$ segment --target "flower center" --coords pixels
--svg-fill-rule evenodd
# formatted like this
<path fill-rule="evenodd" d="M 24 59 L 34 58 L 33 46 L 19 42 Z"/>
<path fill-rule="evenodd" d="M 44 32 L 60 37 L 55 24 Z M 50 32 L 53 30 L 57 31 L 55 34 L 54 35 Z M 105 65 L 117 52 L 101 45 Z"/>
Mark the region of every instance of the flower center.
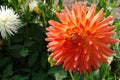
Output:
<path fill-rule="evenodd" d="M 7 18 L 3 18 L 1 21 L 1 25 L 5 25 L 7 23 L 8 19 Z"/>
<path fill-rule="evenodd" d="M 71 37 L 70 40 L 71 38 L 71 43 L 76 44 L 74 45 L 78 44 L 79 45 L 84 42 L 83 36 L 79 35 L 78 33 L 74 33 L 74 35 L 73 33 Z"/>
<path fill-rule="evenodd" d="M 72 35 L 66 38 L 65 39 L 64 45 L 66 45 L 63 47 L 73 48 L 73 46 L 76 50 L 76 48 L 80 48 L 81 46 L 85 45 L 85 41 L 83 36 L 77 33 L 72 33 L 74 34 L 70 34 Z"/>

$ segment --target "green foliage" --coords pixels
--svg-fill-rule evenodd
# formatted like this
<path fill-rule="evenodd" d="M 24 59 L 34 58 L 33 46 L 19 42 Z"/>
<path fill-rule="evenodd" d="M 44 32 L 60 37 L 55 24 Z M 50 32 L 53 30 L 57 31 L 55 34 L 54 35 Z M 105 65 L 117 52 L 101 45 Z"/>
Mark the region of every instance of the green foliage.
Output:
<path fill-rule="evenodd" d="M 61 67 L 63 66 L 56 66 L 58 67 L 53 67 L 49 69 L 48 73 L 49 75 L 53 74 L 55 78 L 55 80 L 62 80 L 67 77 L 67 72 Z"/>
<path fill-rule="evenodd" d="M 18 32 L 18 33 L 13 36 L 11 36 L 9 40 L 4 40 L 4 44 L 0 53 L 0 80 L 47 80 L 51 79 L 49 77 L 48 71 L 50 67 L 48 61 L 47 61 L 49 53 L 47 51 L 46 47 L 47 43 L 45 41 L 46 33 L 46 29 L 45 31 L 46 26 L 49 26 L 47 22 L 48 22 L 48 20 L 56 18 L 55 13 L 56 11 L 60 11 L 62 9 L 62 5 L 61 2 L 63 1 L 59 1 L 59 5 L 55 7 L 53 7 L 54 1 L 50 0 L 43 0 L 39 2 L 38 6 L 41 11 L 39 14 L 34 11 L 32 12 L 29 11 L 29 7 L 27 2 L 26 4 L 26 0 L 7 0 L 9 1 L 2 0 L 4 1 L 0 2 L 1 5 L 7 5 L 8 3 L 8 6 L 13 8 L 20 16 L 21 22 L 22 22 L 21 27 Z M 21 7 L 22 5 L 23 9 L 21 11 Z M 53 9 L 55 10 L 53 13 Z M 59 10 L 58 8 L 59 6 Z"/>
<path fill-rule="evenodd" d="M 58 4 L 55 8 L 54 3 L 55 0 L 40 0 L 40 2 L 38 4 L 38 9 L 31 12 L 28 5 L 27 0 L 1 0 L 0 3 L 0 5 L 6 5 L 13 8 L 20 16 L 21 22 L 22 22 L 21 27 L 18 32 L 13 36 L 10 37 L 9 40 L 1 40 L 5 43 L 1 46 L 3 48 L 1 49 L 0 50 L 0 80 L 71 80 L 70 75 L 69 73 L 65 71 L 61 65 L 59 66 L 55 66 L 51 67 L 50 64 L 49 62 L 48 64 L 48 59 L 49 53 L 46 48 L 47 42 L 45 42 L 46 34 L 46 27 L 48 27 L 49 26 L 48 21 L 51 19 L 58 20 L 55 14 L 55 12 L 59 12 L 61 11 L 63 7 L 62 0 L 58 0 Z M 114 45 L 111 45 L 111 49 L 112 47 L 115 51 L 116 53 L 114 56 L 113 54 L 114 58 L 113 60 L 109 66 L 107 65 L 101 64 L 100 68 L 96 71 L 94 71 L 91 73 L 87 72 L 87 73 L 81 75 L 79 72 L 73 73 L 73 76 L 75 80 L 116 80 L 120 79 L 120 43 L 118 43 Z M 111 13 L 115 7 L 117 0 L 88 0 L 88 5 L 92 5 L 90 4 L 95 3 L 97 4 L 97 12 L 102 8 L 104 8 L 105 16 L 106 17 L 109 15 L 111 15 Z M 120 21 L 119 19 L 115 19 L 113 23 L 114 24 L 116 28 L 115 29 L 116 35 L 113 37 L 120 39 Z M 22 5 L 22 9 L 21 7 Z"/>
<path fill-rule="evenodd" d="M 119 39 L 120 39 L 120 19 L 115 19 L 113 24 L 116 26 L 115 30 L 116 34 L 115 37 Z M 120 43 L 118 43 L 114 45 L 113 48 L 116 52 L 115 57 L 120 58 Z"/>

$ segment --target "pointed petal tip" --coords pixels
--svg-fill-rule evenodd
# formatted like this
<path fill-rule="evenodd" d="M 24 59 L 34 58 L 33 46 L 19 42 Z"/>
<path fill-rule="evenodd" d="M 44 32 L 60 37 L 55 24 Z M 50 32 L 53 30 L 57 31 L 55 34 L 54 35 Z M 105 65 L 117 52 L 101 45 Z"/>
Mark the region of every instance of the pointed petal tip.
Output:
<path fill-rule="evenodd" d="M 113 18 L 113 16 L 108 16 L 111 18 Z"/>
<path fill-rule="evenodd" d="M 49 20 L 48 23 L 50 24 L 55 20 Z"/>
<path fill-rule="evenodd" d="M 104 8 L 103 8 L 100 10 L 104 12 Z"/>
<path fill-rule="evenodd" d="M 64 8 L 68 8 L 67 7 L 64 3 L 63 6 Z"/>
<path fill-rule="evenodd" d="M 56 55 L 52 53 L 52 54 L 49 55 L 50 58 L 52 58 Z"/>

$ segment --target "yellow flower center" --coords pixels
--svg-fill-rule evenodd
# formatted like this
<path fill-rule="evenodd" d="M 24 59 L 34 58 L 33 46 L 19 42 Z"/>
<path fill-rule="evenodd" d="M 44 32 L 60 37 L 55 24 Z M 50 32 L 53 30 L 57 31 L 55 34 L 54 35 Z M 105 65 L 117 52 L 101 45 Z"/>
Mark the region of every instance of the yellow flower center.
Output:
<path fill-rule="evenodd" d="M 4 25 L 7 23 L 8 19 L 7 18 L 3 18 L 1 21 L 1 24 Z"/>

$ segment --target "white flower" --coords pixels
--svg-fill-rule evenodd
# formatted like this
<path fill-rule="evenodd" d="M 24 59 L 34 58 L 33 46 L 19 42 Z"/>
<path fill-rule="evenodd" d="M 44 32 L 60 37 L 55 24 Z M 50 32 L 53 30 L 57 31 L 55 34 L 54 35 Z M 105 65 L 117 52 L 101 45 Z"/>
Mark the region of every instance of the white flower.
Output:
<path fill-rule="evenodd" d="M 31 12 L 33 12 L 34 8 L 37 7 L 38 7 L 38 1 L 34 0 L 31 0 L 29 3 L 29 7 Z"/>
<path fill-rule="evenodd" d="M 14 12 L 12 8 L 8 8 L 7 6 L 1 6 L 0 9 L 0 29 L 1 37 L 2 35 L 3 39 L 7 39 L 8 35 L 10 36 L 15 34 L 13 33 L 17 33 L 18 27 L 19 29 L 20 22 L 19 15 L 18 14 Z"/>

